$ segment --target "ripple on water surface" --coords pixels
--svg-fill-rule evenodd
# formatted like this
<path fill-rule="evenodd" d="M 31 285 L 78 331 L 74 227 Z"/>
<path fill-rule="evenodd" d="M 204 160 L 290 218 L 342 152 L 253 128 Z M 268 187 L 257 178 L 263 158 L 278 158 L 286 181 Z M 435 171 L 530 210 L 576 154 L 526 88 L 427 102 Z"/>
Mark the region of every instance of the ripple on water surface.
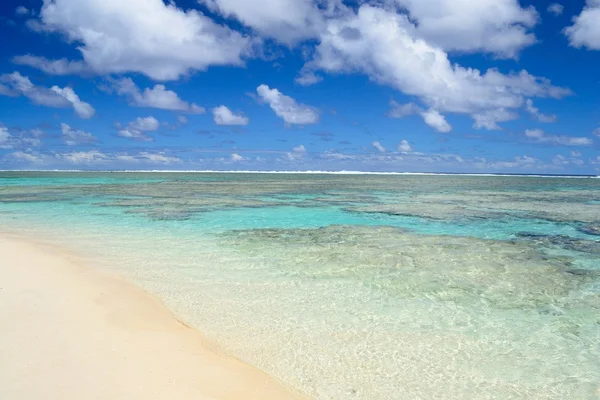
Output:
<path fill-rule="evenodd" d="M 217 340 L 229 351 L 320 399 L 512 399 L 594 399 L 600 397 L 600 282 L 598 226 L 600 181 L 526 178 L 428 177 L 317 177 L 151 174 L 68 176 L 11 176 L 11 185 L 0 186 L 0 222 L 5 226 L 32 232 L 44 227 L 75 246 L 100 254 L 115 269 L 157 295 L 181 317 Z"/>

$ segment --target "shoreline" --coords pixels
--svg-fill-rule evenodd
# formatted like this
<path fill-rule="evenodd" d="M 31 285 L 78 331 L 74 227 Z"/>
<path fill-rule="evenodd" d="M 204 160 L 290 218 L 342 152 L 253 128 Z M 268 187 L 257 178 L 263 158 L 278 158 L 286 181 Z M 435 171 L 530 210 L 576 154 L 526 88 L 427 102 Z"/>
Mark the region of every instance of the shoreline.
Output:
<path fill-rule="evenodd" d="M 58 246 L 40 242 L 18 235 L 0 232 L 0 319 L 10 322 L 0 332 L 0 398 L 21 399 L 133 399 L 221 399 L 226 400 L 249 399 L 301 399 L 306 398 L 259 369 L 219 351 L 216 345 L 173 315 L 159 299 L 123 279 L 97 271 L 80 262 L 78 256 L 66 253 Z"/>

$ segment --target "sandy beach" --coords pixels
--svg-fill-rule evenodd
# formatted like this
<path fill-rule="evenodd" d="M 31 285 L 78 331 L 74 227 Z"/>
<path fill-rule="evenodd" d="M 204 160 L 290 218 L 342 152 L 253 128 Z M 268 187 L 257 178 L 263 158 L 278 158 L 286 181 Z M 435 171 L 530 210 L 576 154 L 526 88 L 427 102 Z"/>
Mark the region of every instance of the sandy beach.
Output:
<path fill-rule="evenodd" d="M 198 332 L 179 321 L 157 299 L 117 277 L 106 276 L 84 265 L 61 249 L 9 235 L 0 235 L 0 363 L 0 398 L 9 400 L 36 399 L 112 399 L 296 399 L 301 398 L 262 371 L 220 352 Z"/>

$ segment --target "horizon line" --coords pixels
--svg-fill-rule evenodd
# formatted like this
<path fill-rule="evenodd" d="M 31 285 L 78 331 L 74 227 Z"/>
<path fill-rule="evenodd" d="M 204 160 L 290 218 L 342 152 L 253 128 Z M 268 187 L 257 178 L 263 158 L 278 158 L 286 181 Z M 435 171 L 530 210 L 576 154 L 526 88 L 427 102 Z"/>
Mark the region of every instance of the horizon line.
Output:
<path fill-rule="evenodd" d="M 407 175 L 446 176 L 502 176 L 509 177 L 513 176 L 530 177 L 591 178 L 600 178 L 600 175 L 586 174 L 539 174 L 517 173 L 492 173 L 488 172 L 482 173 L 468 172 L 470 173 L 452 172 L 397 172 L 375 171 L 362 171 L 344 170 L 334 171 L 316 170 L 296 171 L 274 170 L 129 170 L 125 169 L 95 170 L 45 169 L 7 169 L 0 172 L 59 172 L 82 173 L 185 173 L 246 174 L 295 174 L 350 175 L 394 175 L 398 176 Z"/>

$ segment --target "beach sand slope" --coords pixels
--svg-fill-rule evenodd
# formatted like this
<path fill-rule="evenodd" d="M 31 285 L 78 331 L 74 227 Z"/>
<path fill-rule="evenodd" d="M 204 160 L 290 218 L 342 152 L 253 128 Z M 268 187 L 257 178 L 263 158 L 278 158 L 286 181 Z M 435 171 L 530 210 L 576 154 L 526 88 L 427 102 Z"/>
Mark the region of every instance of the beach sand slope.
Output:
<path fill-rule="evenodd" d="M 41 399 L 49 400 L 126 399 L 195 399 L 296 399 L 301 398 L 260 370 L 219 352 L 199 333 L 176 320 L 159 300 L 121 279 L 107 276 L 79 264 L 77 259 L 56 248 L 7 235 L 0 235 L 0 399 L 12 400 Z"/>

